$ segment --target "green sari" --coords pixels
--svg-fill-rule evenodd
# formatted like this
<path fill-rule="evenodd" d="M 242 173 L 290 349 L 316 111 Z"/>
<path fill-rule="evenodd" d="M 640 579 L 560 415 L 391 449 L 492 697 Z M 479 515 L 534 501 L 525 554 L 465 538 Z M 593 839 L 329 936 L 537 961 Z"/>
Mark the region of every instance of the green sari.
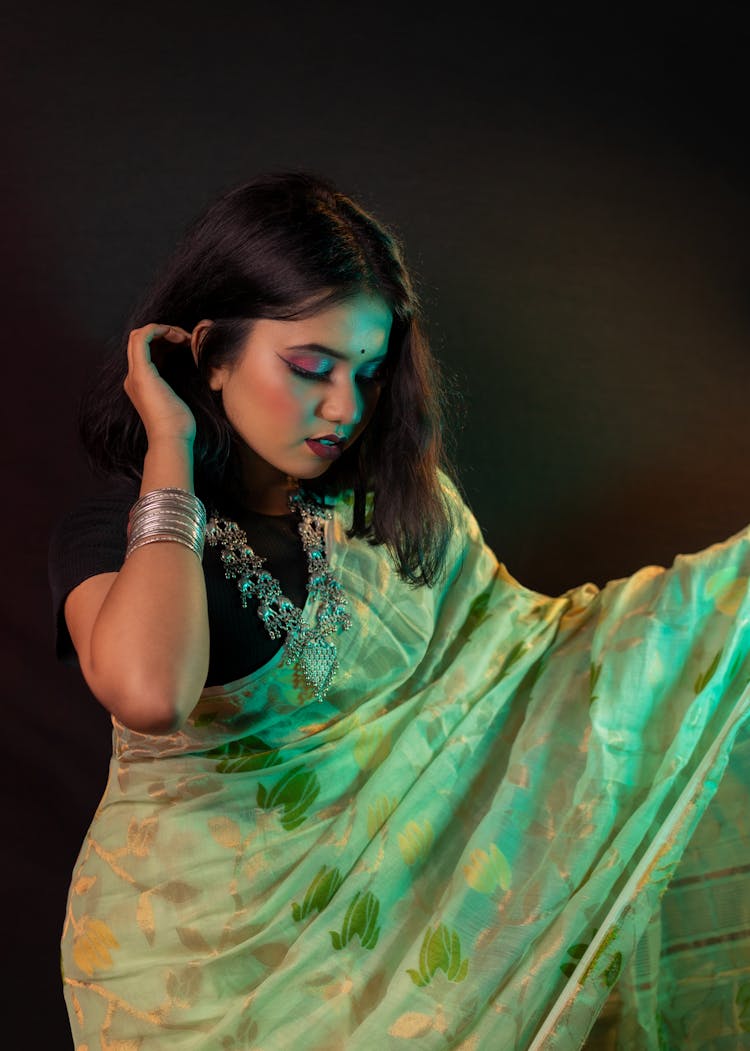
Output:
<path fill-rule="evenodd" d="M 313 704 L 302 677 L 277 655 L 261 669 L 235 682 L 205 689 L 183 730 L 166 737 L 135 733 L 113 720 L 113 753 L 107 785 L 80 852 L 70 887 L 62 940 L 64 983 L 75 1047 L 80 1051 L 333 1050 L 567 1051 L 582 1047 L 606 1001 L 617 1006 L 617 1048 L 721 1051 L 750 1045 L 749 613 L 750 529 L 695 555 L 679 556 L 669 570 L 651 566 L 600 589 L 589 583 L 553 598 L 523 588 L 495 559 L 470 512 L 446 481 L 457 525 L 445 578 L 434 588 L 411 588 L 400 580 L 384 550 L 344 535 L 352 512 L 345 499 L 336 504 L 325 538 L 332 568 L 349 597 L 354 626 L 336 639 L 341 669 L 325 702 Z"/>

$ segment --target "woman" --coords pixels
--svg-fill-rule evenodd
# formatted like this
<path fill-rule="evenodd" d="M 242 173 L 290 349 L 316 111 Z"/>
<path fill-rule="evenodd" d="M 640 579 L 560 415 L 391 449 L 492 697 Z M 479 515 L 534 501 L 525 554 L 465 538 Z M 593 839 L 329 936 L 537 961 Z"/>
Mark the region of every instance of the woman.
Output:
<path fill-rule="evenodd" d="M 598 589 L 589 584 L 553 599 L 524 589 L 498 563 L 452 479 L 440 441 L 442 399 L 438 370 L 424 338 L 417 301 L 394 234 L 326 181 L 302 172 L 259 178 L 222 196 L 191 228 L 128 327 L 127 360 L 114 359 L 83 401 L 80 432 L 95 470 L 125 480 L 121 489 L 66 515 L 50 539 L 50 575 L 61 659 L 76 661 L 93 694 L 113 715 L 113 753 L 109 779 L 73 873 L 62 938 L 65 992 L 76 1047 L 201 1048 L 581 1048 L 617 982 L 620 1047 L 725 1047 L 749 1026 L 747 968 L 750 921 L 741 891 L 746 849 L 748 627 L 748 534 Z"/>

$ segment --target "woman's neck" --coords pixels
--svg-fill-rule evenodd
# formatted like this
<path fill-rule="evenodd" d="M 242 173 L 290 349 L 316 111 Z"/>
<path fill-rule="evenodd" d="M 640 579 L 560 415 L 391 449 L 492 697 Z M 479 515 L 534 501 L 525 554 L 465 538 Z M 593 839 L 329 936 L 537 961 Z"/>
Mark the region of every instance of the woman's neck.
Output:
<path fill-rule="evenodd" d="M 246 458 L 241 464 L 235 464 L 228 478 L 228 492 L 235 507 L 243 512 L 254 512 L 270 516 L 285 515 L 289 513 L 289 496 L 299 488 L 297 480 L 276 470 L 263 462 L 248 462 Z"/>

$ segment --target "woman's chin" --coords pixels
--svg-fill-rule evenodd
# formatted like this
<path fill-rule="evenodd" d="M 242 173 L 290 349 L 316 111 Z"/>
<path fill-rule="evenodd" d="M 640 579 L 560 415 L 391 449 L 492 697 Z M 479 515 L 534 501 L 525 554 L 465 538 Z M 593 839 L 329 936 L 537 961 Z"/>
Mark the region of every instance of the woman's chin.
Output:
<path fill-rule="evenodd" d="M 299 465 L 293 475 L 298 478 L 313 479 L 321 476 L 329 470 L 335 461 L 322 459 L 311 459 L 310 461 Z"/>

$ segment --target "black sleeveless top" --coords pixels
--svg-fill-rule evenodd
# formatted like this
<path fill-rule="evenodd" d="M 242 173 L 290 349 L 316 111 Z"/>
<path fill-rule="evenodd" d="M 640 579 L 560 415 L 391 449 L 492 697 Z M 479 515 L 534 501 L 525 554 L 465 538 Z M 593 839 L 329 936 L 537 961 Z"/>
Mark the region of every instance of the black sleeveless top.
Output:
<path fill-rule="evenodd" d="M 119 571 L 125 560 L 128 512 L 139 496 L 140 482 L 113 482 L 100 496 L 92 497 L 63 515 L 50 532 L 48 551 L 48 577 L 51 594 L 55 653 L 58 660 L 75 667 L 78 661 L 64 618 L 64 602 L 70 591 L 84 580 L 96 574 Z M 236 580 L 226 580 L 220 556 L 220 547 L 205 544 L 203 556 L 210 637 L 210 662 L 205 686 L 221 685 L 242 678 L 264 665 L 279 648 L 282 640 L 271 640 L 258 617 L 255 601 L 251 599 L 243 610 Z M 294 514 L 275 516 L 248 512 L 234 519 L 247 534 L 249 546 L 266 560 L 266 567 L 279 582 L 283 593 L 302 609 L 307 597 L 307 562 L 298 531 L 299 517 Z"/>

